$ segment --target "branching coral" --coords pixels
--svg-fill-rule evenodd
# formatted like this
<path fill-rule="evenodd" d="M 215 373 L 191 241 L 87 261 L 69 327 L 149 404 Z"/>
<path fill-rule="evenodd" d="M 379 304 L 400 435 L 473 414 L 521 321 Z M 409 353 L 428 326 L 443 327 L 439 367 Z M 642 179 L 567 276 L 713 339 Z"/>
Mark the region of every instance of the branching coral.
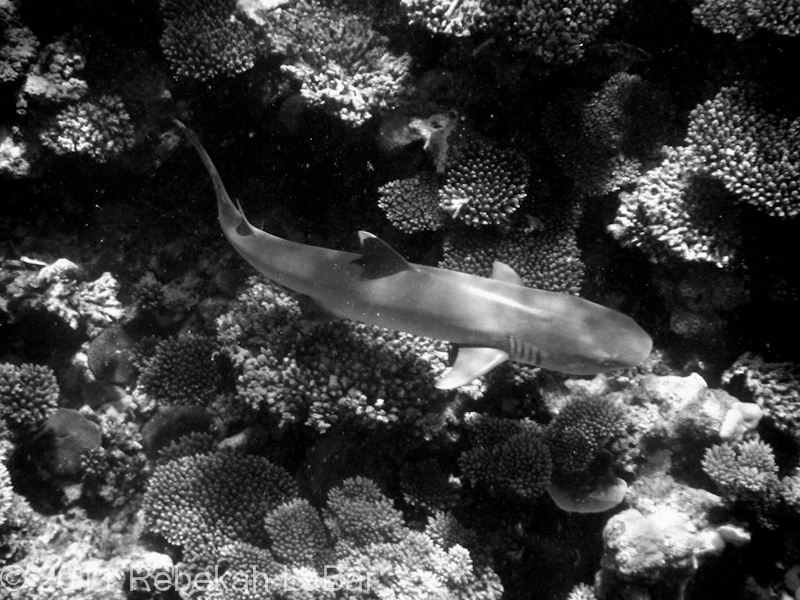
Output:
<path fill-rule="evenodd" d="M 82 102 L 68 107 L 56 115 L 53 126 L 39 134 L 42 143 L 59 155 L 70 154 L 86 155 L 98 162 L 103 163 L 133 147 L 136 142 L 136 136 L 130 117 L 120 97 L 115 96 L 101 96 L 95 101 Z"/>
<path fill-rule="evenodd" d="M 580 394 L 570 399 L 547 427 L 546 438 L 552 459 L 554 482 L 566 489 L 591 488 L 607 477 L 615 461 L 623 457 L 628 425 L 624 406 L 607 396 L 596 397 Z"/>
<path fill-rule="evenodd" d="M 759 31 L 764 30 L 787 36 L 797 36 L 800 32 L 800 4 L 795 0 L 745 0 L 741 1 L 721 0 L 703 0 L 693 10 L 693 14 L 696 19 L 715 33 L 726 33 L 734 35 L 740 40 L 756 35 Z"/>
<path fill-rule="evenodd" d="M 752 353 L 745 353 L 723 374 L 723 383 L 728 387 L 744 390 L 753 396 L 754 401 L 764 410 L 765 418 L 781 431 L 796 437 L 800 437 L 800 365 L 791 362 L 771 363 Z"/>
<path fill-rule="evenodd" d="M 0 38 L 2 42 L 0 46 L 0 83 L 11 82 L 23 75 L 30 64 L 35 60 L 39 42 L 31 30 L 20 19 L 14 4 L 10 2 L 5 2 L 0 7 Z"/>
<path fill-rule="evenodd" d="M 397 180 L 387 183 L 379 188 L 380 197 L 378 204 L 392 224 L 402 231 L 409 233 L 420 231 L 440 229 L 443 225 L 445 214 L 440 205 L 439 195 L 440 183 L 440 177 L 432 173 L 422 173 L 409 179 Z"/>
<path fill-rule="evenodd" d="M 187 456 L 159 465 L 149 479 L 142 503 L 148 531 L 161 535 L 169 543 L 182 547 L 185 561 L 201 566 L 206 562 L 215 560 L 224 546 L 238 541 L 265 547 L 268 541 L 265 528 L 259 526 L 269 512 L 288 500 L 297 497 L 297 485 L 288 473 L 264 458 L 224 450 L 212 454 Z"/>
<path fill-rule="evenodd" d="M 221 76 L 232 76 L 250 69 L 255 64 L 257 45 L 256 36 L 249 26 L 235 15 L 236 0 L 161 0 L 161 10 L 165 24 L 160 43 L 173 70 L 180 76 L 205 81 Z"/>
<path fill-rule="evenodd" d="M 216 358 L 219 347 L 215 340 L 201 335 L 186 334 L 158 342 L 151 356 L 141 356 L 141 374 L 139 378 L 139 384 L 144 392 L 156 400 L 173 405 L 206 405 L 216 396 L 221 380 L 220 372 Z"/>
<path fill-rule="evenodd" d="M 653 86 L 636 75 L 620 73 L 607 80 L 600 90 L 590 95 L 580 91 L 569 91 L 557 102 L 548 107 L 543 118 L 543 127 L 546 138 L 555 151 L 556 160 L 567 175 L 574 180 L 581 193 L 588 196 L 604 195 L 636 181 L 639 175 L 642 160 L 662 145 L 665 132 L 667 105 L 664 95 Z"/>
<path fill-rule="evenodd" d="M 471 413 L 466 420 L 474 447 L 460 455 L 459 464 L 465 477 L 475 485 L 483 486 L 498 495 L 530 501 L 544 493 L 550 481 L 551 467 L 550 453 L 542 438 L 540 428 L 532 422 L 481 416 Z"/>
<path fill-rule="evenodd" d="M 282 423 L 305 422 L 323 431 L 334 423 L 345 421 L 369 427 L 404 424 L 424 428 L 427 414 L 436 412 L 437 407 L 431 404 L 437 393 L 432 390 L 433 378 L 444 370 L 444 344 L 354 322 L 314 324 L 301 320 L 298 304 L 274 284 L 252 279 L 230 312 L 220 318 L 221 336 L 225 347 L 242 373 L 239 379 L 239 400 L 257 410 L 265 410 Z"/>
<path fill-rule="evenodd" d="M 59 105 L 80 100 L 88 93 L 88 84 L 82 76 L 86 65 L 86 57 L 80 43 L 71 37 L 66 35 L 60 37 L 45 47 L 39 55 L 37 63 L 27 76 L 17 103 L 18 109 L 25 109 L 30 101 L 45 105 Z"/>
<path fill-rule="evenodd" d="M 390 107 L 398 103 L 405 94 L 410 60 L 407 55 L 397 56 L 388 50 L 388 40 L 373 28 L 370 17 L 347 8 L 346 3 L 324 3 L 317 0 L 299 0 L 291 5 L 276 9 L 265 16 L 265 33 L 269 40 L 269 50 L 286 57 L 282 69 L 302 82 L 301 95 L 310 105 L 319 107 L 349 123 L 360 125 L 370 118 L 373 111 Z"/>
<path fill-rule="evenodd" d="M 530 170 L 527 161 L 515 150 L 501 147 L 463 126 L 449 136 L 448 143 L 446 179 L 439 193 L 441 206 L 456 219 L 473 226 L 506 225 L 527 195 L 526 189 Z"/>
<path fill-rule="evenodd" d="M 714 98 L 698 106 L 691 112 L 687 139 L 695 153 L 702 158 L 710 174 L 720 179 L 728 190 L 744 201 L 775 217 L 793 217 L 800 214 L 800 119 L 793 108 L 786 115 L 767 107 L 767 96 L 755 89 L 744 86 L 723 87 Z"/>
<path fill-rule="evenodd" d="M 444 255 L 438 266 L 482 276 L 490 276 L 494 260 L 506 263 L 516 271 L 527 286 L 552 291 L 576 294 L 580 292 L 585 267 L 581 260 L 575 232 L 578 222 L 578 212 L 567 203 L 560 206 L 545 210 L 540 217 L 529 217 L 530 227 L 514 227 L 502 236 L 484 232 L 468 235 L 454 234 L 445 239 Z"/>
<path fill-rule="evenodd" d="M 300 566 L 318 570 L 323 570 L 330 545 L 326 528 L 317 510 L 305 499 L 296 499 L 281 505 L 269 513 L 264 519 L 265 527 L 271 541 L 270 548 L 273 555 L 279 562 L 296 567 Z"/>
<path fill-rule="evenodd" d="M 662 262 L 675 259 L 690 262 L 710 263 L 722 267 L 732 264 L 737 258 L 743 232 L 740 213 L 731 194 L 706 173 L 701 159 L 688 148 L 663 148 L 665 157 L 662 163 L 639 178 L 635 191 L 620 193 L 621 203 L 614 221 L 608 228 L 612 235 L 625 245 L 641 248 L 653 262 Z"/>
<path fill-rule="evenodd" d="M 716 485 L 725 497 L 754 516 L 762 526 L 775 527 L 774 519 L 780 506 L 781 498 L 781 482 L 778 477 L 778 467 L 771 447 L 757 439 L 738 444 L 725 443 L 708 448 L 702 462 L 703 469 Z"/>
<path fill-rule="evenodd" d="M 547 0 L 535 2 L 492 0 L 401 0 L 411 22 L 426 27 L 433 32 L 456 36 L 480 34 L 492 35 L 497 39 L 506 41 L 513 49 L 528 52 L 549 64 L 572 64 L 582 56 L 585 46 L 593 41 L 619 8 L 627 0 L 582 0 L 578 2 L 566 2 L 562 0 Z"/>
<path fill-rule="evenodd" d="M 17 436 L 23 436 L 38 430 L 58 406 L 59 387 L 54 374 L 50 368 L 46 366 L 26 363 L 19 366 L 6 363 L 0 365 L 0 414 L 9 430 Z"/>

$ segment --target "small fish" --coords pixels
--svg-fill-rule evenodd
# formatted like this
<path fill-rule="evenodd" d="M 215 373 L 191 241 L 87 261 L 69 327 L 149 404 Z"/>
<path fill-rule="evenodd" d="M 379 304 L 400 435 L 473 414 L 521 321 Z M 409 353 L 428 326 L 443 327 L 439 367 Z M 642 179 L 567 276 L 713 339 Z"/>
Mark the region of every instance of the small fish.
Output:
<path fill-rule="evenodd" d="M 365 231 L 359 232 L 361 254 L 344 252 L 289 241 L 262 231 L 248 222 L 240 206 L 233 204 L 215 167 L 194 133 L 179 122 L 175 121 L 200 156 L 211 177 L 216 193 L 219 221 L 225 236 L 246 261 L 268 278 L 300 294 L 326 318 L 350 319 L 412 334 L 451 342 L 460 345 L 454 365 L 435 385 L 440 389 L 451 389 L 468 384 L 509 359 L 570 374 L 591 374 L 635 366 L 650 355 L 652 338 L 628 316 L 579 297 L 524 287 L 518 274 L 506 264 L 495 261 L 491 279 L 440 268 L 409 263 L 385 242 Z"/>

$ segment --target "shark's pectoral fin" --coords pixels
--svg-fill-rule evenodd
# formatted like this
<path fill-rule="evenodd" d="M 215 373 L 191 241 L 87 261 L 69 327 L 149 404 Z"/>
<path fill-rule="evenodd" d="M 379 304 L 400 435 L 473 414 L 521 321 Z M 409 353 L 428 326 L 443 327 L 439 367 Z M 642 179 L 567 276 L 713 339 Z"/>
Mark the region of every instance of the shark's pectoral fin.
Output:
<path fill-rule="evenodd" d="M 470 383 L 475 379 L 487 373 L 497 366 L 508 360 L 509 356 L 505 351 L 493 348 L 479 347 L 460 347 L 456 360 L 450 371 L 435 383 L 435 387 L 439 389 L 452 389 Z"/>
<path fill-rule="evenodd" d="M 518 285 L 524 285 L 524 284 L 520 276 L 508 265 L 499 261 L 493 261 L 491 278 L 496 280 Z"/>
<path fill-rule="evenodd" d="M 416 269 L 413 265 L 407 261 L 389 245 L 374 235 L 365 231 L 358 231 L 362 249 L 362 256 L 351 262 L 363 266 L 362 278 L 368 280 L 376 279 L 389 276 L 404 271 Z"/>
<path fill-rule="evenodd" d="M 327 323 L 347 318 L 337 314 L 326 307 L 318 301 L 306 295 L 296 295 L 296 299 L 300 307 L 302 318 L 319 323 Z"/>

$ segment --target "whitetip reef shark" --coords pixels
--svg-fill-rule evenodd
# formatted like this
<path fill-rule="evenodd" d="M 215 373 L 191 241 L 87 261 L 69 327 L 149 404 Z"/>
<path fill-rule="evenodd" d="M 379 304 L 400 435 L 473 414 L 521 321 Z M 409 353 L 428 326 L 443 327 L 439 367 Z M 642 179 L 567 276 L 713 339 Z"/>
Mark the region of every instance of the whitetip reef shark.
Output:
<path fill-rule="evenodd" d="M 451 389 L 466 385 L 506 361 L 510 360 L 570 374 L 586 375 L 639 365 L 649 354 L 653 345 L 650 337 L 631 317 L 576 296 L 528 288 L 511 266 L 494 261 L 491 279 L 440 268 L 410 263 L 386 243 L 366 231 L 359 232 L 362 254 L 340 251 L 289 241 L 262 231 L 248 222 L 240 206 L 233 204 L 214 165 L 195 134 L 178 120 L 174 121 L 198 153 L 212 180 L 216 195 L 219 221 L 225 236 L 246 261 L 266 277 L 310 299 L 329 318 L 349 319 L 457 344 L 459 352 L 451 369 L 435 383 L 438 389 Z"/>

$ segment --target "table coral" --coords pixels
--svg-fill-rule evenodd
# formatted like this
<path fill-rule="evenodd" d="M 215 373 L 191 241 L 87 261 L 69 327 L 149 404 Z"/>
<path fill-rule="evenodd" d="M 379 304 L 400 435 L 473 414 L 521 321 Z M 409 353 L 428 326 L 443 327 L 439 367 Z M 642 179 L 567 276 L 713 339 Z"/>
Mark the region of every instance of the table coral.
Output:
<path fill-rule="evenodd" d="M 247 23 L 239 19 L 235 13 L 236 0 L 161 0 L 161 11 L 164 21 L 161 43 L 165 55 L 178 76 L 203 81 L 222 76 L 232 76 L 248 70 L 255 64 L 257 45 L 256 36 Z"/>
<path fill-rule="evenodd" d="M 506 225 L 527 195 L 527 185 L 530 169 L 528 164 L 521 154 L 510 148 L 504 148 L 462 125 L 449 137 L 445 172 L 446 178 L 439 192 L 441 207 L 454 218 L 471 226 Z"/>
<path fill-rule="evenodd" d="M 696 155 L 700 156 L 711 175 L 720 179 L 728 190 L 744 201 L 775 217 L 793 217 L 800 214 L 800 120 L 794 108 L 784 112 L 767 106 L 768 98 L 763 92 L 745 85 L 722 87 L 713 99 L 698 106 L 691 112 L 687 139 Z"/>
<path fill-rule="evenodd" d="M 39 429 L 50 415 L 57 409 L 60 390 L 53 371 L 47 366 L 27 363 L 17 366 L 8 363 L 0 364 L 0 415 L 8 429 L 16 436 L 25 436 Z"/>
<path fill-rule="evenodd" d="M 160 341 L 149 355 L 140 357 L 140 366 L 141 372 L 138 383 L 146 394 L 160 402 L 173 405 L 205 405 L 214 399 L 221 382 L 220 372 L 215 357 L 220 348 L 214 339 L 196 334 L 185 334 Z"/>
<path fill-rule="evenodd" d="M 130 115 L 120 97 L 104 95 L 93 101 L 82 102 L 68 107 L 57 114 L 50 127 L 39 134 L 42 143 L 59 155 L 72 154 L 85 155 L 100 163 L 106 162 L 110 159 L 132 148 L 136 142 L 136 136 Z"/>
<path fill-rule="evenodd" d="M 298 303 L 273 283 L 253 278 L 228 313 L 219 319 L 220 337 L 235 366 L 241 369 L 238 385 L 238 400 L 254 409 L 266 411 L 283 424 L 304 422 L 322 431 L 338 422 L 348 422 L 367 427 L 406 425 L 425 430 L 427 417 L 436 412 L 435 399 L 443 397 L 433 389 L 434 378 L 445 369 L 443 343 L 350 321 L 317 324 L 302 320 Z"/>
<path fill-rule="evenodd" d="M 751 37 L 763 30 L 786 36 L 797 36 L 800 32 L 800 4 L 795 0 L 746 0 L 734 2 L 727 0 L 704 0 L 693 8 L 693 14 L 696 20 L 716 33 L 725 33 L 734 35 L 739 41 Z"/>
<path fill-rule="evenodd" d="M 264 517 L 264 524 L 270 539 L 270 548 L 274 558 L 283 564 L 308 567 L 321 571 L 330 555 L 327 550 L 330 545 L 327 531 L 318 511 L 306 499 L 296 499 L 280 505 Z"/>
<path fill-rule="evenodd" d="M 620 193 L 621 202 L 613 224 L 608 226 L 609 232 L 624 245 L 639 248 L 646 253 L 652 262 L 680 261 L 706 263 L 724 267 L 734 264 L 739 256 L 743 230 L 739 209 L 730 193 L 708 175 L 701 159 L 688 147 L 681 148 L 663 147 L 664 160 L 660 165 L 641 176 L 634 191 Z"/>
<path fill-rule="evenodd" d="M 547 108 L 543 117 L 543 130 L 547 140 L 554 150 L 556 160 L 563 170 L 575 183 L 581 193 L 587 196 L 600 196 L 617 190 L 636 181 L 640 173 L 642 160 L 647 157 L 663 143 L 668 109 L 664 94 L 639 76 L 620 72 L 606 81 L 600 90 L 590 94 L 582 90 L 568 90 L 562 97 Z"/>
<path fill-rule="evenodd" d="M 284 56 L 283 71 L 290 74 L 302 83 L 300 93 L 309 104 L 320 108 L 354 125 L 361 125 L 370 118 L 373 111 L 390 108 L 398 103 L 407 92 L 410 61 L 409 55 L 395 55 L 389 50 L 387 38 L 376 31 L 369 16 L 348 8 L 346 3 L 324 3 L 317 0 L 299 0 L 291 5 L 279 8 L 266 15 L 264 28 L 269 51 Z"/>
<path fill-rule="evenodd" d="M 159 465 L 149 479 L 142 503 L 147 530 L 162 536 L 167 542 L 182 547 L 186 563 L 201 565 L 208 561 L 213 562 L 227 543 L 244 542 L 264 547 L 268 541 L 266 531 L 260 524 L 269 512 L 297 495 L 297 485 L 288 473 L 265 458 L 223 450 L 212 454 L 187 456 Z"/>
<path fill-rule="evenodd" d="M 440 204 L 439 196 L 440 182 L 440 177 L 432 173 L 422 173 L 407 179 L 391 181 L 379 188 L 380 197 L 377 204 L 384 212 L 393 225 L 405 232 L 410 233 L 421 231 L 441 229 L 444 223 L 445 213 Z"/>

